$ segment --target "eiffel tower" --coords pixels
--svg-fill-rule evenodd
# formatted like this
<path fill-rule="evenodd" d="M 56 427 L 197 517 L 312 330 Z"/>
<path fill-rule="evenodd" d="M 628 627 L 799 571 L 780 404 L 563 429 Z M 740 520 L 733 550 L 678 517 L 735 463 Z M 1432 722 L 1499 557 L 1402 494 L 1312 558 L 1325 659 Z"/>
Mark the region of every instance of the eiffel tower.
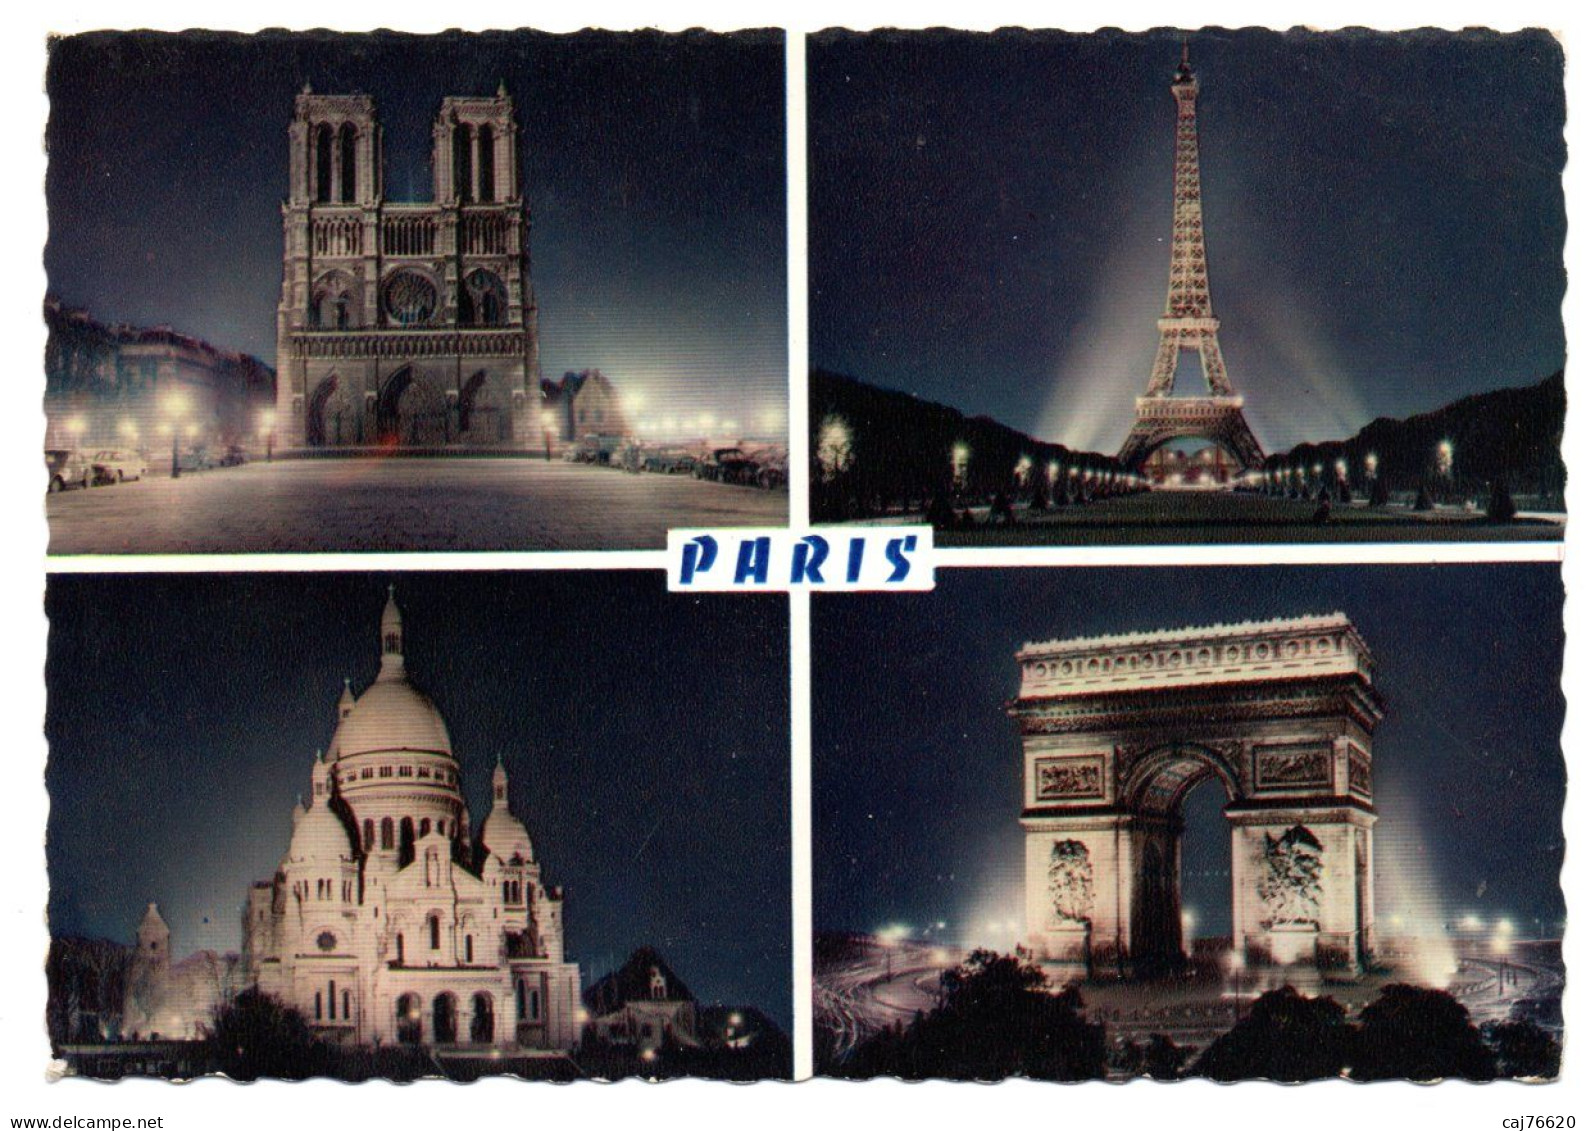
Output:
<path fill-rule="evenodd" d="M 1145 397 L 1136 398 L 1137 419 L 1119 453 L 1119 462 L 1137 471 L 1154 451 L 1177 438 L 1203 438 L 1223 446 L 1245 470 L 1260 467 L 1265 457 L 1244 416 L 1242 397 L 1236 394 L 1226 372 L 1218 340 L 1219 321 L 1213 314 L 1210 298 L 1202 210 L 1196 110 L 1198 82 L 1190 66 L 1187 40 L 1171 89 L 1177 105 L 1173 240 L 1169 285 L 1164 314 L 1157 324 L 1161 336 Z M 1197 349 L 1208 388 L 1207 395 L 1172 396 L 1180 352 Z"/>

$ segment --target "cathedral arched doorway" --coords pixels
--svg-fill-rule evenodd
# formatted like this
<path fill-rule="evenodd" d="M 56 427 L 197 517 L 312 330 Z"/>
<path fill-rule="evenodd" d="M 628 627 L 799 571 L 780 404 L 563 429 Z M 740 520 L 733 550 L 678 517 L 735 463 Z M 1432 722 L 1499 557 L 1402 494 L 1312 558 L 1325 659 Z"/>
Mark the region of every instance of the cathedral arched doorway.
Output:
<path fill-rule="evenodd" d="M 487 374 L 483 369 L 473 374 L 464 384 L 459 397 L 457 415 L 458 439 L 471 444 L 496 444 L 505 442 L 510 438 L 509 419 L 487 382 Z"/>
<path fill-rule="evenodd" d="M 457 1022 L 457 1004 L 455 996 L 449 992 L 444 992 L 435 996 L 432 1005 L 434 1040 L 439 1044 L 456 1044 L 458 1035 Z"/>
<path fill-rule="evenodd" d="M 400 996 L 397 1000 L 395 1008 L 397 1037 L 399 1044 L 412 1045 L 422 1044 L 423 1039 L 423 1023 L 420 999 L 416 994 L 409 993 Z"/>
<path fill-rule="evenodd" d="M 362 426 L 360 414 L 341 377 L 332 373 L 318 384 L 308 402 L 305 432 L 308 445 L 316 447 L 348 445 L 362 443 Z"/>
<path fill-rule="evenodd" d="M 376 403 L 376 427 L 379 443 L 387 447 L 430 447 L 443 445 L 451 441 L 450 411 L 445 395 L 430 378 L 418 373 L 411 364 L 395 370 L 383 383 Z"/>
<path fill-rule="evenodd" d="M 1025 756 L 1026 928 L 1030 945 L 1042 959 L 1077 974 L 1138 977 L 1180 968 L 1191 954 L 1183 928 L 1182 841 L 1186 798 L 1202 786 L 1222 792 L 1228 837 L 1229 929 L 1222 943 L 1251 965 L 1307 964 L 1333 970 L 1362 970 L 1373 949 L 1371 741 L 1383 707 L 1374 686 L 1375 661 L 1346 617 L 1332 616 L 1048 642 L 1021 651 L 1022 693 L 1009 710 L 1020 726 Z"/>
<path fill-rule="evenodd" d="M 473 995 L 470 1025 L 470 1042 L 477 1044 L 487 1044 L 493 1042 L 495 1029 L 492 997 L 488 993 L 480 992 Z"/>

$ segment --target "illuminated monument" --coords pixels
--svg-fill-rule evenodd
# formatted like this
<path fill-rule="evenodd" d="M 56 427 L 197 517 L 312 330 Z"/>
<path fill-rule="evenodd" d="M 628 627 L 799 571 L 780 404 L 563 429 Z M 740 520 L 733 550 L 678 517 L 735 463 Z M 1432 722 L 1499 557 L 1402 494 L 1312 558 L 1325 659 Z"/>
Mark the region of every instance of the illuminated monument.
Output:
<path fill-rule="evenodd" d="M 1232 946 L 1249 966 L 1306 966 L 1344 973 L 1363 971 L 1374 953 L 1372 736 L 1383 714 L 1370 651 L 1345 615 L 1333 615 L 1027 644 L 1018 654 L 1022 676 L 1019 696 L 1010 706 L 1022 739 L 1027 939 L 1037 958 L 1070 973 L 1128 977 L 1174 969 L 1185 962 L 1180 885 L 1183 801 L 1195 787 L 1211 779 L 1224 791 L 1232 845 Z"/>
<path fill-rule="evenodd" d="M 1118 456 L 1121 463 L 1138 472 L 1155 451 L 1176 439 L 1197 438 L 1208 440 L 1225 449 L 1244 470 L 1260 467 L 1265 456 L 1245 418 L 1242 397 L 1236 394 L 1228 377 L 1218 341 L 1219 320 L 1214 316 L 1210 299 L 1201 194 L 1196 109 L 1198 83 L 1189 65 L 1187 43 L 1171 89 L 1177 104 L 1173 236 L 1169 286 L 1163 317 L 1157 321 L 1160 337 L 1146 395 L 1136 399 L 1137 419 Z M 1206 395 L 1172 396 L 1181 352 L 1197 350 L 1207 387 Z"/>
<path fill-rule="evenodd" d="M 343 687 L 329 748 L 311 764 L 311 796 L 293 810 L 290 843 L 273 876 L 251 885 L 244 910 L 241 967 L 230 980 L 258 988 L 298 1010 L 322 1040 L 351 1045 L 478 1046 L 517 1050 L 568 1050 L 578 1039 L 580 968 L 565 957 L 562 890 L 544 882 L 541 861 L 521 820 L 508 808 L 508 775 L 499 760 L 492 776 L 491 809 L 474 832 L 446 722 L 429 698 L 412 684 L 405 662 L 403 620 L 393 596 L 380 619 L 380 674 L 360 695 Z M 229 988 L 192 961 L 169 964 L 170 933 L 152 903 L 140 928 L 122 1020 L 127 1035 L 202 1038 Z"/>
<path fill-rule="evenodd" d="M 307 89 L 297 97 L 290 131 L 289 197 L 282 207 L 284 231 L 283 283 L 277 321 L 277 443 L 284 448 L 531 448 L 543 442 L 539 382 L 538 311 L 528 265 L 529 212 L 519 182 L 518 129 L 513 102 L 503 88 L 493 97 L 446 97 L 433 124 L 433 201 L 393 201 L 386 194 L 381 127 L 368 96 L 316 94 Z"/>

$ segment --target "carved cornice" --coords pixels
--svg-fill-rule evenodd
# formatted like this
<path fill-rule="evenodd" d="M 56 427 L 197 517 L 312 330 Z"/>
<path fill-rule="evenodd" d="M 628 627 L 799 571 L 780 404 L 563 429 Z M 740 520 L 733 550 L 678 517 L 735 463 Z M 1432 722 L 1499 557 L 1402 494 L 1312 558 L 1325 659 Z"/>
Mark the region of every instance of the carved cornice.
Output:
<path fill-rule="evenodd" d="M 1008 713 L 1018 721 L 1021 736 L 1146 729 L 1183 733 L 1202 728 L 1252 724 L 1267 721 L 1342 717 L 1354 720 L 1369 735 L 1383 715 L 1380 695 L 1357 677 L 1331 676 L 1307 680 L 1108 692 L 1084 696 L 1025 698 L 1007 704 Z"/>
<path fill-rule="evenodd" d="M 529 335 L 522 328 L 486 330 L 295 332 L 290 335 L 290 347 L 294 358 L 320 358 L 343 359 L 385 358 L 404 360 L 419 357 L 452 357 L 459 356 L 522 357 L 530 351 Z"/>

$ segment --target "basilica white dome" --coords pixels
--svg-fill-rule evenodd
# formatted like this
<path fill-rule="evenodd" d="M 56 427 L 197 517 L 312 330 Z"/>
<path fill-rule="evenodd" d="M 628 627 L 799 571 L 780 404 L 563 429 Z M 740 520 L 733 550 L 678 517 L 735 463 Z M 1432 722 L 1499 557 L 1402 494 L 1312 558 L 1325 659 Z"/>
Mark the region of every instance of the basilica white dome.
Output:
<path fill-rule="evenodd" d="M 329 751 L 333 761 L 371 752 L 410 750 L 452 755 L 452 748 L 445 722 L 432 702 L 402 676 L 387 678 L 384 674 L 360 696 L 338 726 Z"/>

